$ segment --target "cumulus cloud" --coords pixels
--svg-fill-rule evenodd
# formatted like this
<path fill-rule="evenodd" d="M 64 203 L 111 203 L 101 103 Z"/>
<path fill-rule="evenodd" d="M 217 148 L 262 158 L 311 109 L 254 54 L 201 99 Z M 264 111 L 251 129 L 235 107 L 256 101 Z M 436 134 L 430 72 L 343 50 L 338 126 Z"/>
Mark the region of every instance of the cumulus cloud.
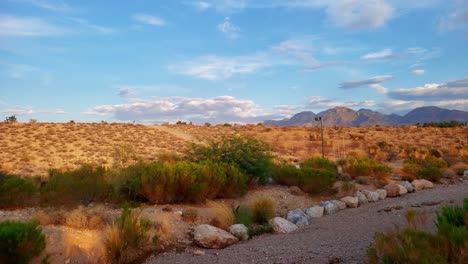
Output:
<path fill-rule="evenodd" d="M 370 100 L 360 101 L 348 101 L 344 102 L 336 101 L 326 97 L 320 96 L 312 96 L 307 99 L 307 108 L 312 109 L 324 109 L 338 107 L 338 106 L 351 108 L 364 107 L 371 107 L 376 105 L 375 101 Z"/>
<path fill-rule="evenodd" d="M 170 66 L 170 69 L 178 73 L 202 79 L 211 80 L 215 80 L 226 79 L 236 75 L 246 74 L 250 74 L 273 65 L 270 58 L 264 54 L 257 54 L 259 55 L 225 57 L 212 55 L 204 56 L 191 60 L 183 62 L 181 64 Z"/>
<path fill-rule="evenodd" d="M 158 17 L 146 14 L 139 13 L 133 15 L 133 19 L 139 22 L 153 26 L 163 26 L 166 24 L 164 20 Z"/>
<path fill-rule="evenodd" d="M 415 75 L 421 75 L 425 74 L 425 70 L 423 69 L 416 69 L 412 71 L 412 74 Z"/>
<path fill-rule="evenodd" d="M 443 108 L 452 109 L 457 109 L 465 111 L 468 111 L 468 99 L 460 99 L 448 100 L 432 101 L 410 100 L 409 101 L 405 100 L 393 100 L 385 100 L 381 106 L 385 109 L 390 112 L 401 112 L 414 109 L 414 108 L 426 106 L 435 106 Z"/>
<path fill-rule="evenodd" d="M 192 121 L 196 123 L 202 123 L 206 122 L 217 123 L 232 122 L 236 123 L 257 122 L 273 118 L 277 118 L 280 116 L 270 114 L 261 109 L 252 100 L 239 99 L 229 96 L 219 96 L 211 98 L 166 97 L 164 98 L 158 97 L 154 97 L 147 99 L 135 99 L 123 104 L 111 105 L 103 105 L 94 107 L 84 113 L 88 114 L 113 117 L 118 120 L 135 121 L 150 123 L 172 122 L 180 120 Z"/>
<path fill-rule="evenodd" d="M 298 111 L 302 108 L 298 106 L 284 105 L 276 105 L 274 108 L 278 113 L 284 116 L 289 116 L 298 112 Z"/>
<path fill-rule="evenodd" d="M 366 87 L 366 86 L 379 92 L 380 93 L 386 93 L 387 89 L 383 86 L 382 85 L 383 82 L 391 80 L 395 77 L 392 76 L 386 75 L 384 76 L 377 76 L 369 79 L 357 80 L 348 81 L 340 83 L 340 84 L 339 88 L 344 89 L 352 89 L 362 87 Z"/>
<path fill-rule="evenodd" d="M 340 1 L 332 1 L 327 8 L 327 13 L 330 19 L 337 25 L 344 28 L 355 30 L 378 28 L 384 26 L 387 21 L 394 17 L 394 8 L 384 0 L 344 0 Z"/>
<path fill-rule="evenodd" d="M 454 6 L 450 13 L 443 17 L 439 20 L 438 27 L 439 31 L 449 31 L 454 30 L 460 28 L 466 28 L 466 27 L 468 23 L 468 2 L 465 0 L 459 0 L 455 1 Z"/>
<path fill-rule="evenodd" d="M 4 15 L 0 15 L 0 36 L 10 36 L 27 37 L 48 36 L 52 36 L 61 35 L 67 32 L 65 28 L 52 24 L 40 18 L 32 17 L 23 17 Z"/>
<path fill-rule="evenodd" d="M 468 99 L 468 78 L 457 80 L 438 84 L 437 83 L 431 84 L 425 84 L 421 86 L 413 88 L 401 89 L 397 89 L 388 93 L 388 95 L 391 99 L 402 100 L 413 100 L 438 101 L 462 99 Z"/>
<path fill-rule="evenodd" d="M 361 59 L 366 60 L 381 60 L 388 59 L 396 57 L 397 56 L 393 53 L 392 49 L 387 48 L 381 51 L 368 53 L 362 56 Z"/>
<path fill-rule="evenodd" d="M 220 30 L 225 36 L 229 38 L 234 39 L 239 37 L 240 29 L 237 27 L 231 22 L 229 17 L 225 17 L 224 22 L 217 25 L 218 30 Z"/>

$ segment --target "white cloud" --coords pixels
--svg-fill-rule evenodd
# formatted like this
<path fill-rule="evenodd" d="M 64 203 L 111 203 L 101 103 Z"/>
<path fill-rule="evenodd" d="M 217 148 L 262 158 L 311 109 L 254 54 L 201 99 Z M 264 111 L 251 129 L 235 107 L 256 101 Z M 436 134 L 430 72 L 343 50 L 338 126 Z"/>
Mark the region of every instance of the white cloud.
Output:
<path fill-rule="evenodd" d="M 69 5 L 61 1 L 55 1 L 35 0 L 16 0 L 16 2 L 22 2 L 30 4 L 39 8 L 55 12 L 69 12 L 73 10 L 73 8 Z"/>
<path fill-rule="evenodd" d="M 279 114 L 285 116 L 289 116 L 298 112 L 298 111 L 302 108 L 298 106 L 284 105 L 277 105 L 273 107 Z"/>
<path fill-rule="evenodd" d="M 383 94 L 387 93 L 388 89 L 380 84 L 376 84 L 378 83 L 374 84 L 369 84 L 368 87 L 375 90 L 380 93 L 384 93 Z"/>
<path fill-rule="evenodd" d="M 309 67 L 312 68 L 317 67 L 317 68 L 321 66 L 321 63 L 312 56 L 311 50 L 301 43 L 297 41 L 293 40 L 286 40 L 275 46 L 271 48 L 273 51 L 286 54 L 298 59 L 303 63 L 305 67 Z"/>
<path fill-rule="evenodd" d="M 239 35 L 240 29 L 233 24 L 231 22 L 229 17 L 225 17 L 224 22 L 217 25 L 218 30 L 219 30 L 223 33 L 229 38 L 234 39 L 239 37 Z"/>
<path fill-rule="evenodd" d="M 201 57 L 188 61 L 182 63 L 178 65 L 170 66 L 170 69 L 178 73 L 202 79 L 211 80 L 215 80 L 226 79 L 236 75 L 246 74 L 250 74 L 273 65 L 267 55 L 257 54 L 259 55 L 245 56 L 224 57 L 211 55 Z"/>
<path fill-rule="evenodd" d="M 344 102 L 336 101 L 326 97 L 320 96 L 312 96 L 307 99 L 307 108 L 312 109 L 325 109 L 332 108 L 340 106 L 341 107 L 355 108 L 360 107 L 371 107 L 376 105 L 375 101 L 370 100 L 360 101 L 348 101 Z"/>
<path fill-rule="evenodd" d="M 114 29 L 108 27 L 97 25 L 94 24 L 85 19 L 74 17 L 71 17 L 67 18 L 71 21 L 72 21 L 83 27 L 91 30 L 101 34 L 110 34 L 114 33 Z"/>
<path fill-rule="evenodd" d="M 15 107 L 7 109 L 1 109 L 0 112 L 1 114 L 14 115 L 20 116 L 23 115 L 46 114 L 66 114 L 65 110 L 59 109 L 50 110 L 36 109 L 32 108 L 34 107 L 26 106 L 15 106 Z"/>
<path fill-rule="evenodd" d="M 164 20 L 158 17 L 150 15 L 144 14 L 138 13 L 140 14 L 135 14 L 133 15 L 133 19 L 142 23 L 144 23 L 153 26 L 163 26 L 166 24 Z"/>
<path fill-rule="evenodd" d="M 437 84 L 438 83 L 430 84 L 425 84 L 421 86 L 413 88 L 401 89 L 397 89 L 388 93 L 388 96 L 393 99 L 411 101 L 411 100 L 422 101 L 431 101 L 431 103 L 437 103 L 437 101 L 457 100 L 461 99 L 465 100 L 468 99 L 468 78 L 458 80 Z"/>
<path fill-rule="evenodd" d="M 384 0 L 342 0 L 340 1 L 332 1 L 327 8 L 327 13 L 330 19 L 338 26 L 354 30 L 378 28 L 384 26 L 387 21 L 394 17 L 394 8 Z"/>
<path fill-rule="evenodd" d="M 468 99 L 456 99 L 452 100 L 429 101 L 413 100 L 385 100 L 381 106 L 388 110 L 387 111 L 399 112 L 413 109 L 418 107 L 429 106 L 435 106 L 443 108 L 454 109 L 458 109 L 464 111 L 468 111 Z"/>
<path fill-rule="evenodd" d="M 415 75 L 421 75 L 425 74 L 425 70 L 423 69 L 416 69 L 412 71 L 412 74 Z"/>
<path fill-rule="evenodd" d="M 208 2 L 200 1 L 195 3 L 196 7 L 202 10 L 204 10 L 208 9 L 212 7 L 212 4 Z"/>
<path fill-rule="evenodd" d="M 84 113 L 88 114 L 113 117 L 118 120 L 136 121 L 149 123 L 172 122 L 180 120 L 192 121 L 196 123 L 202 123 L 207 122 L 216 123 L 233 122 L 237 123 L 252 122 L 257 122 L 272 118 L 275 118 L 279 116 L 269 114 L 260 108 L 252 100 L 239 99 L 229 96 L 220 96 L 211 98 L 166 97 L 164 98 L 158 97 L 154 97 L 147 99 L 134 99 L 125 104 L 96 106 Z"/>
<path fill-rule="evenodd" d="M 4 15 L 0 15 L 0 36 L 12 36 L 29 37 L 46 36 L 50 36 L 61 35 L 67 32 L 67 30 L 59 26 L 50 23 L 40 18 L 32 17 L 23 17 Z"/>
<path fill-rule="evenodd" d="M 379 60 L 388 59 L 394 57 L 395 57 L 395 55 L 392 50 L 393 49 L 386 48 L 386 49 L 376 52 L 368 53 L 362 56 L 361 59 L 366 60 Z"/>
<path fill-rule="evenodd" d="M 455 1 L 454 6 L 450 13 L 439 20 L 438 27 L 439 31 L 449 31 L 454 30 L 460 28 L 466 28 L 466 27 L 468 23 L 468 2 L 465 0 L 459 0 Z"/>

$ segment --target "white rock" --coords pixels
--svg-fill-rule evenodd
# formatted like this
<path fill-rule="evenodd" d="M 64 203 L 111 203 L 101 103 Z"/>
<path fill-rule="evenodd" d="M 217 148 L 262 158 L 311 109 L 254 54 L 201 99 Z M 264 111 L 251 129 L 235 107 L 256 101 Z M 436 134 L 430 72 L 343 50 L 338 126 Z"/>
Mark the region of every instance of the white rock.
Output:
<path fill-rule="evenodd" d="M 335 213 L 339 211 L 340 210 L 337 204 L 333 203 L 330 201 L 326 201 L 324 202 L 320 202 L 320 204 L 319 205 L 324 208 L 324 214 L 327 215 Z"/>
<path fill-rule="evenodd" d="M 362 192 L 358 191 L 357 191 L 355 196 L 358 198 L 358 206 L 360 206 L 364 204 L 368 203 L 368 201 L 366 197 Z"/>
<path fill-rule="evenodd" d="M 220 249 L 238 242 L 238 238 L 227 232 L 219 228 L 207 224 L 203 224 L 195 227 L 193 232 L 194 236 L 194 242 L 198 245 L 207 248 Z"/>
<path fill-rule="evenodd" d="M 413 187 L 414 185 L 415 191 L 419 191 L 424 189 L 433 188 L 433 183 L 427 180 L 423 179 L 419 180 L 413 180 L 412 183 Z"/>
<path fill-rule="evenodd" d="M 398 183 L 399 191 L 399 195 L 403 195 L 409 192 L 408 191 L 404 186 L 403 186 L 399 184 Z"/>
<path fill-rule="evenodd" d="M 379 199 L 379 194 L 376 192 L 367 190 L 363 190 L 362 192 L 366 197 L 369 202 L 377 202 Z"/>
<path fill-rule="evenodd" d="M 424 185 L 424 189 L 430 189 L 434 187 L 433 183 L 430 181 L 424 179 L 420 180 L 422 181 Z"/>
<path fill-rule="evenodd" d="M 229 229 L 229 232 L 240 240 L 244 241 L 249 239 L 248 229 L 245 225 L 241 224 L 234 224 L 236 225 L 232 225 Z"/>
<path fill-rule="evenodd" d="M 313 206 L 305 210 L 305 213 L 310 217 L 315 218 L 319 218 L 323 216 L 324 212 L 324 208 L 320 206 Z"/>
<path fill-rule="evenodd" d="M 387 195 L 387 191 L 383 189 L 377 189 L 376 192 L 377 193 L 379 194 L 379 198 L 380 200 L 384 200 L 385 199 Z"/>
<path fill-rule="evenodd" d="M 408 192 L 414 192 L 414 187 L 410 182 L 406 181 L 402 181 L 398 184 L 406 188 Z"/>
<path fill-rule="evenodd" d="M 345 202 L 338 200 L 331 200 L 331 202 L 337 205 L 340 210 L 346 209 L 347 206 Z"/>
<path fill-rule="evenodd" d="M 279 217 L 275 217 L 269 221 L 270 225 L 275 233 L 290 233 L 296 231 L 298 228 L 295 224 L 283 218 Z"/>
<path fill-rule="evenodd" d="M 357 208 L 359 203 L 359 199 L 357 197 L 347 196 L 340 199 L 340 200 L 345 203 L 347 207 L 352 208 Z"/>

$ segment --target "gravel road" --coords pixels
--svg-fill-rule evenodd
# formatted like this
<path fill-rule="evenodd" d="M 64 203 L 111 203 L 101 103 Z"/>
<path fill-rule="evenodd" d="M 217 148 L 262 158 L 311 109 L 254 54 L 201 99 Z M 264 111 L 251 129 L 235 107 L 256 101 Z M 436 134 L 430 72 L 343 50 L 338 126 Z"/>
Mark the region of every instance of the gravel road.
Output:
<path fill-rule="evenodd" d="M 316 219 L 307 227 L 290 234 L 266 234 L 221 250 L 214 250 L 202 249 L 206 255 L 194 256 L 193 252 L 199 248 L 191 248 L 181 253 L 170 252 L 151 257 L 144 263 L 149 264 L 169 263 L 173 264 L 182 263 L 198 264 L 219 263 L 330 263 L 365 263 L 367 249 L 373 238 L 374 232 L 389 230 L 396 224 L 401 226 L 405 225 L 405 212 L 411 208 L 423 211 L 428 215 L 428 230 L 434 230 L 435 213 L 440 207 L 452 204 L 461 205 L 464 197 L 468 197 L 468 181 L 455 185 L 436 185 L 434 189 L 408 194 L 398 198 L 388 198 L 382 201 L 365 205 L 356 209 L 346 209 L 335 214 Z M 389 211 L 382 209 L 395 208 Z"/>

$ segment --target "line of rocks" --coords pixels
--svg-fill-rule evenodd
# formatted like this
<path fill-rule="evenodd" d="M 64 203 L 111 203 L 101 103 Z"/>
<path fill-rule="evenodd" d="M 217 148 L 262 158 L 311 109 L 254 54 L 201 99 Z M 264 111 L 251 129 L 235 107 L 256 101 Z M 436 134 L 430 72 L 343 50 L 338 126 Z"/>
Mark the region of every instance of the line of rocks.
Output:
<path fill-rule="evenodd" d="M 275 217 L 268 222 L 275 233 L 290 233 L 311 224 L 313 218 L 317 218 L 336 213 L 347 208 L 356 208 L 365 204 L 377 202 L 388 197 L 397 197 L 408 193 L 420 191 L 424 189 L 433 188 L 433 183 L 426 180 L 415 180 L 411 182 L 405 181 L 388 184 L 383 188 L 374 191 L 368 190 L 357 191 L 354 196 L 345 196 L 338 200 L 322 201 L 317 205 L 304 209 L 295 209 L 288 212 L 286 218 Z M 219 228 L 207 224 L 203 224 L 195 227 L 193 231 L 193 242 L 201 247 L 218 249 L 249 239 L 249 230 L 244 224 L 236 224 L 231 226 L 228 232 Z"/>

